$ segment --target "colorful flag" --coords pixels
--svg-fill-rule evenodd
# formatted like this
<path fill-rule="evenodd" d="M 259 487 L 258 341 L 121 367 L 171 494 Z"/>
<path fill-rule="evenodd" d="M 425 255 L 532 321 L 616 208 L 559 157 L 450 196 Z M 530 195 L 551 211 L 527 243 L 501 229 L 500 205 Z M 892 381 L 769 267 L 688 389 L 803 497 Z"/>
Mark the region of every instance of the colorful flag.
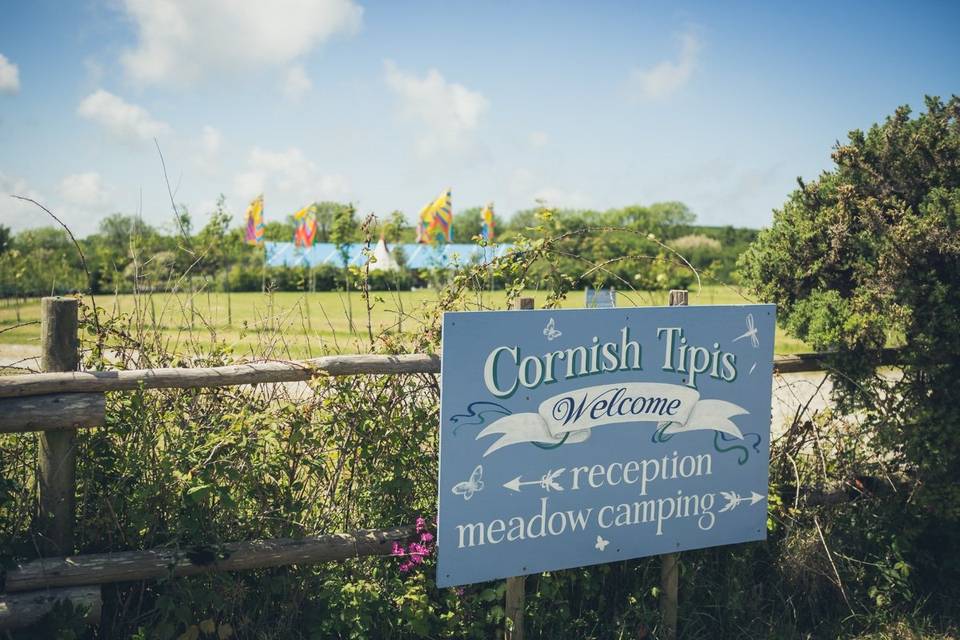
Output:
<path fill-rule="evenodd" d="M 251 245 L 259 245 L 263 242 L 264 230 L 263 207 L 263 196 L 262 194 L 250 203 L 246 216 L 245 242 Z"/>
<path fill-rule="evenodd" d="M 492 242 L 494 238 L 494 220 L 493 203 L 488 203 L 483 209 L 481 215 L 481 236 L 488 242 Z"/>
<path fill-rule="evenodd" d="M 316 239 L 317 235 L 317 227 L 315 211 L 315 207 L 312 203 L 294 214 L 294 219 L 299 222 L 295 230 L 294 239 L 295 246 L 302 247 L 311 247 Z"/>
<path fill-rule="evenodd" d="M 293 216 L 296 221 L 301 223 L 309 215 L 315 215 L 315 204 L 311 204 L 304 207 L 300 210 L 296 212 Z"/>
<path fill-rule="evenodd" d="M 448 188 L 434 201 L 424 207 L 419 214 L 417 230 L 417 242 L 432 244 L 442 237 L 447 242 L 452 242 L 453 236 L 452 191 Z"/>

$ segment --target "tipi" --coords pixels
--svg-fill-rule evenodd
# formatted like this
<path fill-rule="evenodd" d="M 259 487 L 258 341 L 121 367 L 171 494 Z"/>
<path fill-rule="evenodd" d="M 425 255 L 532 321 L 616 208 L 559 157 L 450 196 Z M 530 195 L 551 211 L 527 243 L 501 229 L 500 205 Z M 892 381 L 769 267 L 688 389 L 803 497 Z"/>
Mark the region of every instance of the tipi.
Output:
<path fill-rule="evenodd" d="M 383 236 L 381 236 L 374 251 L 375 262 L 371 262 L 370 269 L 372 270 L 395 271 L 400 269 L 399 265 L 389 251 Z"/>

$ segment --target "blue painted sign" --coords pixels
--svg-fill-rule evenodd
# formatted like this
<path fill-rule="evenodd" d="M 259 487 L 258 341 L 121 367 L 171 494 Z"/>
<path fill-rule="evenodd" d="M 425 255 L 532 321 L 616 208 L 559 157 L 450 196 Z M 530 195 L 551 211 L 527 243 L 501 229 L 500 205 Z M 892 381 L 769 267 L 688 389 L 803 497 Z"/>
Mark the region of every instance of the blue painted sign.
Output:
<path fill-rule="evenodd" d="M 445 313 L 442 339 L 441 410 L 437 585 L 448 586 L 765 538 L 775 306 L 751 305 Z"/>
<path fill-rule="evenodd" d="M 612 308 L 616 307 L 616 292 L 614 288 L 600 289 L 596 289 L 587 287 L 585 290 L 585 308 Z"/>

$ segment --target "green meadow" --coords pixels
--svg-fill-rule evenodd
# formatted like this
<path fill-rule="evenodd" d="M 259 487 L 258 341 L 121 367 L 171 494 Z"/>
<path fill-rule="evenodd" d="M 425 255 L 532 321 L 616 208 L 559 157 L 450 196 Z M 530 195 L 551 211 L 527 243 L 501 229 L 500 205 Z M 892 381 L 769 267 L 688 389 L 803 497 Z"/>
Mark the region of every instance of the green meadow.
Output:
<path fill-rule="evenodd" d="M 353 353 L 369 351 L 367 304 L 359 292 L 331 292 L 215 293 L 200 292 L 192 295 L 186 293 L 96 296 L 95 301 L 103 320 L 123 315 L 145 330 L 158 329 L 167 347 L 176 352 L 188 352 L 186 347 L 218 341 L 240 358 L 268 354 L 278 357 L 308 357 L 330 353 Z M 437 297 L 437 291 L 426 289 L 406 292 L 371 292 L 370 297 L 369 324 L 375 337 L 384 332 L 409 334 L 420 330 Z M 13 345 L 25 346 L 27 351 L 40 347 L 39 299 L 29 299 L 18 304 L 9 299 L 0 303 L 0 356 Z M 753 301 L 733 288 L 711 286 L 690 292 L 690 305 L 745 304 Z M 618 306 L 663 306 L 668 294 L 663 291 L 647 292 L 618 292 Z M 504 309 L 506 305 L 504 291 L 477 293 L 472 301 L 477 308 Z M 778 355 L 809 351 L 807 346 L 778 329 L 775 348 Z M 574 290 L 562 303 L 563 308 L 578 308 L 584 305 L 584 293 Z M 537 307 L 544 305 L 547 292 L 528 291 L 523 295 L 535 298 Z"/>

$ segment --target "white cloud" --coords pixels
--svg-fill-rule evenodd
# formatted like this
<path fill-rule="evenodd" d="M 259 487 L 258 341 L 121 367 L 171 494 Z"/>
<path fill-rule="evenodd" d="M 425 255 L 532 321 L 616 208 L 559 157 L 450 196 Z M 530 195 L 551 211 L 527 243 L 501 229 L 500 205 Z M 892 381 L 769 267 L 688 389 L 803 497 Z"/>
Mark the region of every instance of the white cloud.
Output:
<path fill-rule="evenodd" d="M 587 208 L 595 204 L 589 195 L 577 189 L 571 189 L 556 186 L 558 176 L 545 176 L 527 167 L 516 167 L 509 172 L 502 184 L 506 187 L 510 202 L 514 202 L 517 209 L 525 209 L 534 207 L 540 200 L 547 206 L 561 208 Z"/>
<path fill-rule="evenodd" d="M 273 151 L 253 147 L 248 158 L 248 169 L 234 177 L 234 191 L 245 201 L 255 197 L 262 192 L 269 198 L 273 190 L 286 199 L 290 199 L 290 205 L 301 204 L 311 201 L 329 199 L 344 199 L 349 195 L 350 189 L 347 179 L 340 174 L 323 174 L 315 163 L 307 158 L 299 148 L 291 148 L 285 151 Z"/>
<path fill-rule="evenodd" d="M 526 199 L 536 181 L 536 177 L 533 171 L 525 167 L 519 167 L 512 170 L 509 175 L 506 183 L 511 194 L 516 199 Z"/>
<path fill-rule="evenodd" d="M 14 94 L 18 92 L 20 88 L 19 69 L 17 65 L 11 62 L 0 52 L 0 93 L 5 93 Z"/>
<path fill-rule="evenodd" d="M 680 36 L 681 46 L 679 58 L 675 61 L 666 60 L 646 69 L 636 69 L 630 73 L 629 84 L 633 93 L 641 99 L 654 100 L 666 98 L 684 86 L 689 80 L 696 66 L 701 44 L 698 38 L 692 33 L 688 32 Z"/>
<path fill-rule="evenodd" d="M 105 75 L 105 71 L 102 64 L 92 57 L 88 57 L 83 60 L 83 64 L 86 74 L 86 80 L 89 84 L 88 86 L 100 85 Z"/>
<path fill-rule="evenodd" d="M 240 197 L 244 201 L 250 200 L 265 192 L 266 176 L 263 172 L 255 171 L 247 171 L 236 175 L 234 178 L 234 190 Z"/>
<path fill-rule="evenodd" d="M 338 33 L 354 34 L 361 26 L 363 9 L 352 0 L 208 0 L 123 0 L 123 7 L 137 28 L 137 46 L 122 55 L 121 61 L 129 77 L 144 84 L 163 85 L 182 85 L 216 72 L 231 71 L 243 73 L 254 67 L 260 68 L 288 64 Z"/>
<path fill-rule="evenodd" d="M 425 156 L 440 151 L 450 151 L 462 148 L 469 142 L 470 135 L 477 127 L 483 114 L 488 110 L 489 102 L 481 93 L 471 90 L 460 84 L 447 82 L 437 69 L 430 69 L 423 78 L 400 70 L 392 60 L 386 60 L 385 65 L 385 79 L 388 85 L 401 99 L 401 108 L 404 116 L 420 122 L 424 130 L 418 142 L 418 149 Z"/>
<path fill-rule="evenodd" d="M 542 131 L 534 131 L 529 134 L 528 139 L 530 146 L 537 149 L 542 148 L 548 144 L 550 140 L 549 135 Z"/>
<path fill-rule="evenodd" d="M 284 80 L 282 89 L 285 97 L 292 102 L 299 102 L 312 87 L 312 82 L 301 65 L 296 65 L 288 70 Z"/>
<path fill-rule="evenodd" d="M 97 123 L 122 140 L 148 140 L 171 131 L 169 125 L 155 119 L 142 107 L 126 102 L 122 98 L 100 89 L 85 98 L 78 107 L 78 115 Z"/>
<path fill-rule="evenodd" d="M 103 184 L 101 176 L 96 172 L 85 172 L 65 176 L 61 181 L 58 187 L 58 193 L 65 202 L 82 207 L 94 208 L 106 204 L 109 200 L 109 193 Z"/>
<path fill-rule="evenodd" d="M 36 201 L 43 203 L 44 199 L 43 195 L 34 189 L 21 177 L 9 175 L 0 172 L 0 223 L 9 227 L 16 231 L 30 227 L 39 226 L 37 221 L 54 223 L 49 218 L 43 219 L 48 215 L 33 204 L 11 197 L 15 195 L 31 198 Z"/>
<path fill-rule="evenodd" d="M 203 127 L 201 138 L 201 144 L 203 152 L 208 155 L 215 155 L 219 152 L 222 142 L 222 135 L 219 130 L 209 125 Z"/>
<path fill-rule="evenodd" d="M 202 129 L 199 137 L 193 144 L 195 150 L 192 159 L 193 165 L 209 177 L 218 176 L 221 171 L 221 151 L 223 144 L 223 137 L 221 132 L 216 128 L 210 125 L 205 125 Z"/>
<path fill-rule="evenodd" d="M 584 193 L 578 190 L 569 190 L 552 186 L 545 186 L 536 191 L 533 195 L 533 201 L 542 201 L 548 206 L 560 208 L 586 208 L 590 206 L 590 198 Z"/>
<path fill-rule="evenodd" d="M 95 231 L 98 220 L 111 208 L 108 199 L 112 193 L 103 186 L 97 174 L 80 174 L 65 177 L 58 186 L 58 198 L 48 197 L 34 188 L 22 177 L 7 175 L 0 172 L 0 223 L 10 227 L 16 232 L 24 229 L 58 225 L 47 213 L 32 203 L 9 197 L 16 195 L 30 198 L 47 207 L 79 238 Z"/>

